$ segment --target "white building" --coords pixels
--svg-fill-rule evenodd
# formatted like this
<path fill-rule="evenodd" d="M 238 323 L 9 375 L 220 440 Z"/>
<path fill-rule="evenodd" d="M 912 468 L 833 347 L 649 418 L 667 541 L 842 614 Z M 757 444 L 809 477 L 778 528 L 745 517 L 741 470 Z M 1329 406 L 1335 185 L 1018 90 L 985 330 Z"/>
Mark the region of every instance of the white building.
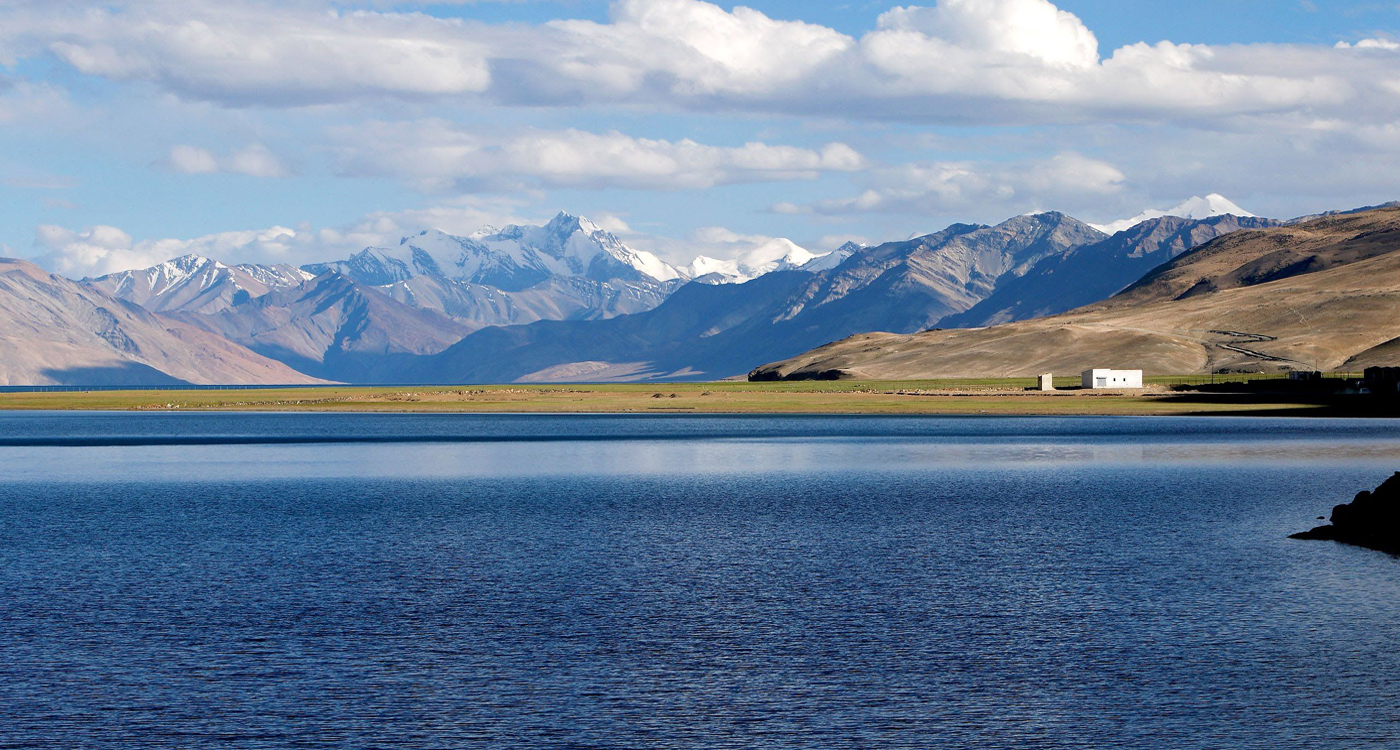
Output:
<path fill-rule="evenodd" d="M 1129 388 L 1138 389 L 1143 388 L 1143 374 L 1141 370 L 1092 369 L 1084 372 L 1082 376 L 1082 389 L 1116 389 Z"/>

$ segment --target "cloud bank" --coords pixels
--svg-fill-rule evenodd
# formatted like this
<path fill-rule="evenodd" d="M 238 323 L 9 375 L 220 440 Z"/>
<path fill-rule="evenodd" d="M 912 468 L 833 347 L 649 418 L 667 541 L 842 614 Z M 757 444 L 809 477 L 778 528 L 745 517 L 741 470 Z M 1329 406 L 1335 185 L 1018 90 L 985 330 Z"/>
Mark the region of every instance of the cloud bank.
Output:
<path fill-rule="evenodd" d="M 743 6 L 728 10 L 703 0 L 619 0 L 611 4 L 608 23 L 565 19 L 537 25 L 491 24 L 375 10 L 318 11 L 309 2 L 275 9 L 258 3 L 193 0 L 184 4 L 119 4 L 105 9 L 39 13 L 24 5 L 13 11 L 9 47 L 30 55 L 48 52 L 81 73 L 122 81 L 143 81 L 179 96 L 237 106 L 295 107 L 384 97 L 561 106 L 620 104 L 690 110 L 829 115 L 943 123 L 1024 123 L 1156 121 L 1321 110 L 1379 122 L 1396 116 L 1397 44 L 1380 38 L 1335 46 L 1250 44 L 1219 46 L 1145 42 L 1105 51 L 1080 19 L 1045 0 L 937 0 L 931 5 L 893 8 L 878 17 L 873 28 L 857 38 L 817 24 L 775 19 Z"/>
<path fill-rule="evenodd" d="M 474 189 L 487 185 L 599 188 L 614 187 L 656 190 L 700 189 L 735 183 L 814 179 L 824 172 L 855 172 L 867 166 L 864 158 L 844 143 L 830 143 L 817 150 L 752 142 L 736 147 L 717 147 L 686 139 L 676 141 L 636 138 L 618 132 L 596 133 L 573 129 L 560 131 L 531 130 L 506 136 L 485 136 L 439 119 L 418 122 L 376 123 L 338 129 L 335 151 L 339 174 L 354 177 L 374 176 L 401 179 L 425 192 Z"/>

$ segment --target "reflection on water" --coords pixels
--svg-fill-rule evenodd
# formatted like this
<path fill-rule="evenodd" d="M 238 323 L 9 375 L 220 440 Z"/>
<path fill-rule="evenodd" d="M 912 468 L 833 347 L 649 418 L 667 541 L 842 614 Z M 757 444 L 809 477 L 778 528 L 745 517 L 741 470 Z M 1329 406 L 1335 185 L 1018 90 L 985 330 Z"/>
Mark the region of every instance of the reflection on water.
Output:
<path fill-rule="evenodd" d="M 203 479 L 317 477 L 453 477 L 777 472 L 911 471 L 927 467 L 995 466 L 1034 469 L 1063 464 L 1235 464 L 1243 462 L 1375 462 L 1400 467 L 1400 422 L 1388 420 L 1272 420 L 1260 419 L 1068 418 L 672 417 L 563 417 L 472 415 L 107 415 L 49 418 L 36 414 L 0 415 L 0 455 L 9 481 L 138 481 L 156 478 Z"/>
<path fill-rule="evenodd" d="M 1369 551 L 1286 539 L 1336 502 L 1400 469 L 1400 425 L 1391 422 L 1131 419 L 610 418 L 291 415 L 0 415 L 0 747 L 126 747 L 1127 748 L 1394 747 L 1400 701 L 1400 560 Z"/>
<path fill-rule="evenodd" d="M 909 471 L 924 468 L 994 466 L 1010 469 L 1040 470 L 1066 464 L 1160 464 L 1227 465 L 1248 462 L 1371 462 L 1400 468 L 1400 442 L 1312 442 L 1245 444 L 1005 444 L 948 444 L 916 439 L 825 439 L 703 440 L 694 442 L 454 443 L 366 445 L 354 444 L 44 448 L 0 448 L 0 457 L 8 466 L 6 479 L 13 481 L 140 481 L 159 477 L 197 480 L 341 477 L 508 477 L 554 475 L 719 474 L 765 472 Z"/>

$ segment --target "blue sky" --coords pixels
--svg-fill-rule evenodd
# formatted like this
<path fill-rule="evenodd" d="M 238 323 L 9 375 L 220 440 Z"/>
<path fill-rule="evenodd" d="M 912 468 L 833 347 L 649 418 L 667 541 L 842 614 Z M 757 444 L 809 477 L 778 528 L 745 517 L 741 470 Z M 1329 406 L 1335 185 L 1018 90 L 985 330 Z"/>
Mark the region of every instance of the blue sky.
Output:
<path fill-rule="evenodd" d="M 680 263 L 696 254 L 731 255 L 777 235 L 821 252 L 849 239 L 874 242 L 934 231 L 953 221 L 994 222 L 1019 213 L 1053 209 L 1101 223 L 1216 191 L 1258 214 L 1282 217 L 1395 199 L 1400 156 L 1400 11 L 1396 4 L 1292 1 L 925 0 L 924 6 L 758 0 L 741 7 L 690 0 L 406 3 L 311 0 L 0 0 L 0 252 L 33 258 L 74 277 L 134 267 L 192 250 L 231 261 L 306 262 L 345 254 L 432 226 L 464 233 L 486 224 L 545 220 L 559 209 L 589 215 L 633 244 Z"/>

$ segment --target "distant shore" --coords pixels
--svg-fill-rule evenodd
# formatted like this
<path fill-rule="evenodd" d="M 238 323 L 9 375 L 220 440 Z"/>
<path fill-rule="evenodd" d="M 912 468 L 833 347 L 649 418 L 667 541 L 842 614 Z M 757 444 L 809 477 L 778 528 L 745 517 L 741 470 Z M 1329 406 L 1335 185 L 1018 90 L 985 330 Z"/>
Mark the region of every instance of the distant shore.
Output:
<path fill-rule="evenodd" d="M 1182 386 L 1152 385 L 1142 391 L 1032 391 L 1028 379 L 876 382 L 848 381 L 785 383 L 752 383 L 748 382 L 457 386 L 412 387 L 354 386 L 272 389 L 166 390 L 112 390 L 0 393 L 0 410 L 227 411 L 479 413 L 792 414 L 854 414 L 1084 416 L 1105 415 L 1400 417 L 1400 407 L 1393 400 L 1353 395 L 1276 395 L 1192 390 Z"/>

